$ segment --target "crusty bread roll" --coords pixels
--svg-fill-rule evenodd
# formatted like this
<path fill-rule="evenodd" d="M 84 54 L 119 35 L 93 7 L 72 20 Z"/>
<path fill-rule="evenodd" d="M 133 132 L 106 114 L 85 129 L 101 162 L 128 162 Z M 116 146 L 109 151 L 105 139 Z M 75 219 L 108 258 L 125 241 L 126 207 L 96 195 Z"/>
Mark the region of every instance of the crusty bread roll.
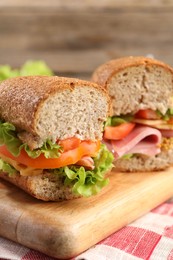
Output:
<path fill-rule="evenodd" d="M 92 76 L 92 81 L 102 85 L 107 89 L 112 99 L 113 113 L 115 115 L 126 114 L 130 113 L 134 114 L 136 112 L 140 109 L 149 109 L 158 110 L 164 114 L 169 107 L 169 102 L 173 92 L 173 71 L 171 67 L 157 60 L 149 58 L 143 57 L 135 57 L 131 56 L 109 61 L 96 69 Z"/>
<path fill-rule="evenodd" d="M 40 147 L 46 139 L 50 139 L 54 141 L 71 137 L 76 136 L 83 140 L 91 139 L 90 140 L 102 139 L 103 121 L 105 121 L 108 114 L 110 104 L 106 92 L 96 84 L 80 80 L 54 76 L 50 77 L 44 76 L 29 76 L 13 78 L 3 81 L 0 85 L 1 98 L 0 99 L 0 118 L 12 123 L 18 128 L 19 136 L 23 141 L 29 143 L 32 148 Z"/>
<path fill-rule="evenodd" d="M 95 70 L 92 76 L 92 81 L 102 85 L 107 89 L 112 100 L 113 112 L 113 116 L 126 115 L 128 114 L 133 115 L 140 110 L 150 109 L 155 111 L 158 110 L 163 114 L 172 106 L 173 86 L 173 69 L 169 66 L 160 61 L 145 57 L 135 57 L 131 56 L 109 61 L 102 65 Z M 114 165 L 117 170 L 126 171 L 149 171 L 162 170 L 169 166 L 173 163 L 173 149 L 172 138 L 169 138 L 169 149 L 166 150 L 161 148 L 161 152 L 154 156 L 148 156 L 140 154 L 132 158 L 128 159 L 120 158 L 114 161 Z"/>
<path fill-rule="evenodd" d="M 54 76 L 50 77 L 44 76 L 28 76 L 26 77 L 19 77 L 13 78 L 3 81 L 0 85 L 0 90 L 1 94 L 0 101 L 0 119 L 13 124 L 16 128 L 18 137 L 22 142 L 27 144 L 31 150 L 40 148 L 46 140 L 50 140 L 54 143 L 58 140 L 62 140 L 73 137 L 76 137 L 81 140 L 86 140 L 97 141 L 102 139 L 104 122 L 110 112 L 110 99 L 106 91 L 100 86 L 94 83 L 81 80 Z M 19 173 L 12 176 L 4 172 L 0 172 L 0 177 L 5 179 L 16 185 L 26 191 L 33 196 L 39 199 L 47 201 L 57 201 L 67 199 L 71 199 L 81 196 L 73 193 L 70 185 L 64 186 L 64 180 L 61 174 L 53 174 L 47 169 L 43 169 L 41 174 L 37 174 L 25 176 L 21 176 Z M 4 156 L 0 156 L 4 160 L 14 167 L 20 170 L 20 165 L 16 164 L 14 161 Z"/>

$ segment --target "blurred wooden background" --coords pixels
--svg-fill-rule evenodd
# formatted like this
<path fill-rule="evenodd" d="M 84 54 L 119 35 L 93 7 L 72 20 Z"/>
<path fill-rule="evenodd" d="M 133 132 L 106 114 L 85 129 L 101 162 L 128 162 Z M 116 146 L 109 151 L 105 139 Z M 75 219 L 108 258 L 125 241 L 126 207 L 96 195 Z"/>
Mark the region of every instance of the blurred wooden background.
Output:
<path fill-rule="evenodd" d="M 15 68 L 21 65 L 28 59 L 44 59 L 48 64 L 58 75 L 69 76 L 77 76 L 83 78 L 89 78 L 93 70 L 99 65 L 111 59 L 128 55 L 143 55 L 152 54 L 157 58 L 173 66 L 173 1 L 145 0 L 119 0 L 115 1 L 101 0 L 66 0 L 62 1 L 50 0 L 38 0 L 32 1 L 18 0 L 0 0 L 0 64 L 9 64 Z"/>

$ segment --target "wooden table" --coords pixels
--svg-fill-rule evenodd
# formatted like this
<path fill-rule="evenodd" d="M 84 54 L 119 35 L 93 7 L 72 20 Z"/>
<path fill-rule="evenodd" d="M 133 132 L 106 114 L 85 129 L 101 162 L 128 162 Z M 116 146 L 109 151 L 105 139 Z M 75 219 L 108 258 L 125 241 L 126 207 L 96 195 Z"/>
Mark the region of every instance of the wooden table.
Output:
<path fill-rule="evenodd" d="M 107 0 L 88 0 L 84 1 L 78 0 L 74 0 L 58 1 L 54 0 L 48 1 L 34 0 L 36 1 L 22 0 L 0 0 L 0 64 L 8 63 L 14 67 L 18 67 L 28 59 L 44 59 L 58 75 L 69 76 L 78 76 L 82 78 L 90 78 L 92 71 L 99 65 L 110 59 L 128 55 L 142 55 L 153 54 L 155 57 L 173 65 L 173 1 L 154 1 L 144 0 L 140 1 L 130 0 L 119 0 L 115 1 Z"/>

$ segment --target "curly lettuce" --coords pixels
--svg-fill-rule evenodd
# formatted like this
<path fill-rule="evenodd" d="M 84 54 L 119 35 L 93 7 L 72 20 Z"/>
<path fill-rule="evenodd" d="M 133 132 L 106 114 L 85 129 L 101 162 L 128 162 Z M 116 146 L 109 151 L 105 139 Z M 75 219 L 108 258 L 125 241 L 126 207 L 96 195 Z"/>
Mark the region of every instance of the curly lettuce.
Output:
<path fill-rule="evenodd" d="M 47 158 L 57 158 L 59 157 L 62 150 L 61 146 L 55 143 L 52 143 L 52 141 L 48 140 L 44 143 L 42 147 L 37 149 L 31 150 L 30 149 L 26 143 L 23 144 L 22 142 L 17 136 L 16 130 L 14 125 L 10 123 L 6 122 L 1 122 L 0 120 L 0 145 L 6 145 L 7 148 L 11 154 L 17 157 L 20 153 L 23 148 L 29 156 L 32 158 L 36 158 L 42 154 Z"/>
<path fill-rule="evenodd" d="M 10 177 L 15 176 L 13 175 L 17 173 L 17 170 L 12 166 L 8 163 L 4 161 L 1 159 L 0 160 L 0 170 L 4 172 L 8 173 L 8 174 Z"/>
<path fill-rule="evenodd" d="M 108 126 L 117 126 L 121 124 L 129 122 L 133 120 L 133 116 L 131 115 L 119 115 L 121 116 L 116 116 L 108 117 L 106 123 L 105 122 L 105 127 Z"/>
<path fill-rule="evenodd" d="M 53 73 L 51 69 L 49 68 L 45 62 L 41 60 L 37 61 L 34 61 L 30 60 L 28 61 L 23 65 L 19 71 L 20 76 L 38 75 L 45 75 L 49 76 L 53 75 Z"/>
<path fill-rule="evenodd" d="M 173 108 L 168 108 L 168 109 L 165 114 L 163 114 L 158 110 L 156 110 L 157 115 L 161 118 L 159 119 L 162 119 L 166 121 L 167 121 L 171 118 L 173 117 Z"/>
<path fill-rule="evenodd" d="M 126 114 L 128 115 L 124 115 L 108 117 L 106 122 L 105 123 L 105 127 L 108 126 L 117 126 L 121 124 L 133 121 L 134 117 L 134 115 Z M 163 114 L 158 110 L 155 111 L 159 119 L 160 118 L 162 120 L 168 121 L 169 119 L 173 117 L 173 108 L 168 108 L 165 114 Z"/>
<path fill-rule="evenodd" d="M 112 163 L 114 159 L 112 153 L 108 151 L 108 150 L 104 144 L 102 144 L 100 150 L 98 154 L 94 159 L 95 166 L 94 170 L 87 170 L 83 167 L 71 166 L 61 167 L 63 168 L 53 170 L 54 175 L 55 174 L 62 174 L 64 177 L 64 185 L 73 187 L 72 188 L 72 192 L 77 195 L 81 195 L 85 197 L 89 197 L 93 195 L 95 195 L 100 192 L 101 189 L 109 183 L 109 179 L 105 178 L 105 174 L 113 167 Z"/>
<path fill-rule="evenodd" d="M 15 69 L 13 69 L 8 65 L 1 65 L 0 68 L 0 81 L 13 77 L 19 76 L 19 70 Z"/>
<path fill-rule="evenodd" d="M 22 76 L 37 75 L 44 75 L 49 76 L 53 75 L 53 71 L 49 68 L 45 62 L 41 60 L 35 60 L 37 61 L 28 60 L 30 61 L 26 61 L 19 69 L 13 69 L 8 65 L 1 65 L 0 68 L 0 81 L 10 78 L 18 76 Z"/>

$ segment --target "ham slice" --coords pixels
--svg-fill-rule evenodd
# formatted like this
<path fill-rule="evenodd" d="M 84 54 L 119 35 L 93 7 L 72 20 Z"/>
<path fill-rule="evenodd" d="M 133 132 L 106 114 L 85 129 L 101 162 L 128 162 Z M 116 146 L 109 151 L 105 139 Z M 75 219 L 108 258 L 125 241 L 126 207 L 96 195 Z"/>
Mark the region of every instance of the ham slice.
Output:
<path fill-rule="evenodd" d="M 75 165 L 83 166 L 88 169 L 91 170 L 92 170 L 96 167 L 94 165 L 94 161 L 91 157 L 87 156 L 85 156 L 81 158 Z"/>
<path fill-rule="evenodd" d="M 155 145 L 153 145 L 153 143 L 146 141 L 141 141 L 127 153 L 132 154 L 145 154 L 149 156 L 153 156 L 159 153 L 160 153 L 160 148 Z"/>
<path fill-rule="evenodd" d="M 160 151 L 159 145 L 161 141 L 162 136 L 160 131 L 156 129 L 146 126 L 136 126 L 130 134 L 123 139 L 118 141 L 113 140 L 111 141 L 112 147 L 112 151 L 114 154 L 115 158 L 118 158 L 126 154 L 135 153 L 145 154 L 151 156 L 153 156 L 161 152 Z"/>

